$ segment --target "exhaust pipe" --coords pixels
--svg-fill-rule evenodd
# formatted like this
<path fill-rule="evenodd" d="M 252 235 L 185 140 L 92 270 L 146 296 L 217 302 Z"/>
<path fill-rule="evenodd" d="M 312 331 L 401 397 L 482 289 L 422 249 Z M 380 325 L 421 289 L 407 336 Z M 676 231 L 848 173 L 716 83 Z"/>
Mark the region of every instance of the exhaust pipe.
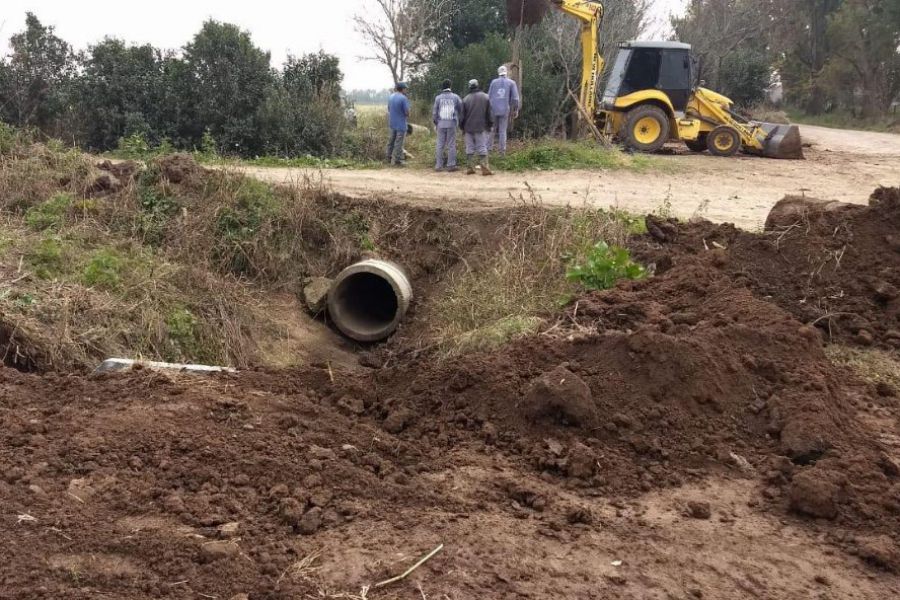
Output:
<path fill-rule="evenodd" d="M 375 342 L 384 340 L 394 333 L 405 315 L 413 296 L 411 285 L 407 276 L 399 266 L 389 261 L 370 259 L 353 264 L 342 271 L 334 281 L 328 293 L 328 312 L 336 327 L 347 337 L 360 342 Z"/>

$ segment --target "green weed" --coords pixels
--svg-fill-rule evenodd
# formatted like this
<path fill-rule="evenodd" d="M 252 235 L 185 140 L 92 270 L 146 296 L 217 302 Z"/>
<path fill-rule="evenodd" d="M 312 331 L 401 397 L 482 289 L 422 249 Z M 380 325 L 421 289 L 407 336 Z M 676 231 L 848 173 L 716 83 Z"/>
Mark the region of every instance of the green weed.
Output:
<path fill-rule="evenodd" d="M 65 222 L 67 213 L 73 202 L 71 195 L 64 193 L 57 193 L 43 203 L 33 206 L 26 211 L 24 218 L 26 225 L 36 231 L 43 231 L 48 230 L 57 231 L 62 227 Z"/>
<path fill-rule="evenodd" d="M 65 252 L 64 244 L 60 239 L 53 237 L 43 238 L 34 246 L 27 250 L 24 256 L 24 260 L 34 272 L 36 276 L 42 279 L 52 280 L 64 274 L 66 269 Z"/>
<path fill-rule="evenodd" d="M 590 290 L 603 290 L 612 288 L 619 280 L 626 279 L 634 280 L 646 277 L 647 273 L 646 269 L 641 265 L 632 261 L 628 250 L 617 246 L 611 246 L 601 240 L 591 250 L 584 261 L 573 265 L 567 271 L 567 279 L 577 283 Z"/>
<path fill-rule="evenodd" d="M 176 349 L 177 353 L 176 358 L 198 356 L 200 347 L 198 340 L 199 321 L 189 309 L 180 307 L 169 312 L 165 320 L 169 339 Z"/>
<path fill-rule="evenodd" d="M 82 272 L 82 283 L 89 287 L 98 287 L 113 290 L 119 287 L 123 278 L 123 274 L 127 267 L 127 262 L 113 250 L 107 249 L 102 249 L 95 252 L 88 261 Z"/>

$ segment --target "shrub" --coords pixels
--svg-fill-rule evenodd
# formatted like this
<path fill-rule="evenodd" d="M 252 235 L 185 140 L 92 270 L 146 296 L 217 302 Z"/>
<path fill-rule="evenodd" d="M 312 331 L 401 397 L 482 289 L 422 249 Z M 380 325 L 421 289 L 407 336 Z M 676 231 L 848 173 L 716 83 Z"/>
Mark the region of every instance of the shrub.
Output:
<path fill-rule="evenodd" d="M 62 242 L 56 238 L 42 238 L 38 244 L 27 251 L 25 255 L 25 259 L 30 267 L 33 269 L 36 276 L 42 279 L 54 279 L 63 273 L 65 265 L 64 256 L 64 250 Z"/>
<path fill-rule="evenodd" d="M 66 214 L 72 203 L 73 199 L 68 193 L 57 193 L 46 201 L 28 209 L 25 214 L 25 223 L 32 229 L 36 231 L 42 231 L 49 230 L 58 231 L 65 222 Z"/>
<path fill-rule="evenodd" d="M 89 260 L 82 273 L 82 280 L 85 285 L 91 287 L 99 287 L 107 289 L 117 289 L 121 282 L 123 272 L 126 267 L 126 262 L 113 250 L 103 249 L 96 252 Z"/>
<path fill-rule="evenodd" d="M 590 251 L 583 262 L 570 267 L 567 273 L 567 279 L 579 283 L 587 289 L 596 290 L 612 289 L 619 280 L 626 279 L 634 280 L 644 278 L 647 274 L 646 269 L 641 265 L 632 261 L 627 249 L 616 246 L 611 246 L 601 240 Z"/>

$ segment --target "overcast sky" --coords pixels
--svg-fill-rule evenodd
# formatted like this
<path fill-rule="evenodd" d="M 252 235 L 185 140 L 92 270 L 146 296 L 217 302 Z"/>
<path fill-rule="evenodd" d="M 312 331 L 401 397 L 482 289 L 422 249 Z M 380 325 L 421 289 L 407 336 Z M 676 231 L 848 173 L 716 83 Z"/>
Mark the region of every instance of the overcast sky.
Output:
<path fill-rule="evenodd" d="M 389 72 L 380 65 L 359 59 L 367 50 L 353 28 L 351 16 L 367 6 L 369 0 L 294 0 L 289 2 L 265 0 L 219 0 L 215 1 L 167 0 L 137 1 L 85 0 L 0 0 L 0 54 L 8 54 L 7 41 L 10 35 L 23 29 L 26 11 L 34 12 L 44 24 L 55 26 L 57 34 L 79 50 L 108 36 L 120 38 L 129 42 L 148 43 L 160 48 L 179 49 L 199 30 L 204 21 L 211 18 L 236 24 L 250 32 L 257 45 L 272 52 L 273 65 L 280 65 L 288 54 L 298 55 L 322 49 L 339 57 L 345 76 L 345 88 L 383 89 L 391 85 Z M 655 18 L 662 24 L 671 11 L 680 11 L 686 0 L 653 0 Z M 659 26 L 652 33 L 659 35 Z"/>

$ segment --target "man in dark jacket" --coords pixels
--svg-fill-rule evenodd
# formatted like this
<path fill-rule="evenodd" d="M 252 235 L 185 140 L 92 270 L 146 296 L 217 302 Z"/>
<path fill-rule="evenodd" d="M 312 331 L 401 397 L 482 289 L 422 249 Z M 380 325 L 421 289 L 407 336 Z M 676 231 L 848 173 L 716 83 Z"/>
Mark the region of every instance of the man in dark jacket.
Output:
<path fill-rule="evenodd" d="M 469 82 L 469 93 L 463 101 L 463 118 L 460 125 L 464 132 L 467 160 L 467 175 L 475 174 L 473 159 L 476 152 L 480 158 L 482 174 L 486 176 L 493 174 L 488 165 L 488 149 L 490 133 L 492 125 L 491 107 L 489 96 L 480 89 L 479 82 L 474 79 Z"/>

